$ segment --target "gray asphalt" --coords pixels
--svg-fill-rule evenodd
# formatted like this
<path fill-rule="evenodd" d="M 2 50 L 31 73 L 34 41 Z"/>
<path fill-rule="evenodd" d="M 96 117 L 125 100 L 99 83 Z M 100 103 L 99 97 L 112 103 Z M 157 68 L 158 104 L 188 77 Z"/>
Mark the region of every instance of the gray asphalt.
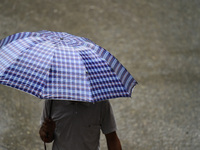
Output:
<path fill-rule="evenodd" d="M 196 0 L 168 0 L 164 1 L 156 0 L 104 0 L 100 1 L 94 0 L 55 0 L 33 0 L 0 0 L 0 39 L 17 32 L 47 30 L 68 32 L 72 34 L 89 38 L 112 53 L 129 71 L 139 83 L 133 91 L 132 98 L 122 98 L 110 100 L 112 104 L 118 127 L 118 134 L 124 150 L 200 150 L 200 120 L 199 116 L 200 112 L 200 68 L 200 18 L 200 1 Z M 40 117 L 43 101 L 35 97 L 14 89 L 0 85 L 0 150 L 43 150 L 43 144 L 38 135 Z M 101 149 L 106 150 L 105 136 L 101 135 Z"/>

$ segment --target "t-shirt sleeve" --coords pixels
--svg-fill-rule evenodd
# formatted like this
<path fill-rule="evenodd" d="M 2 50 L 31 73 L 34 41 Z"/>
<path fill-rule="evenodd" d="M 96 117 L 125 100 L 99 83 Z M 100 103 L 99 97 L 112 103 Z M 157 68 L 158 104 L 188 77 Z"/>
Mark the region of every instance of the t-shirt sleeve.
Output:
<path fill-rule="evenodd" d="M 103 133 L 103 134 L 107 134 L 113 132 L 117 130 L 116 124 L 113 112 L 112 107 L 109 101 L 108 100 L 103 102 L 102 103 L 101 109 L 102 111 L 101 125 L 101 129 Z"/>

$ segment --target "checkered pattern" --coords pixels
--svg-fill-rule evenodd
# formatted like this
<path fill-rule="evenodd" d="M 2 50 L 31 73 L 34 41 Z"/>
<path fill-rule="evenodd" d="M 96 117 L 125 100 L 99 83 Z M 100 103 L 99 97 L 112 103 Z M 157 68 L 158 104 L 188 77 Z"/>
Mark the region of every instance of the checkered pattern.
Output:
<path fill-rule="evenodd" d="M 118 60 L 107 51 L 94 43 L 88 39 L 82 37 L 78 37 L 64 32 L 41 31 L 37 32 L 29 32 L 17 33 L 0 40 L 0 83 L 23 91 L 43 99 L 75 100 L 76 101 L 94 102 L 119 97 L 130 97 L 133 88 L 137 83 L 127 70 L 122 66 Z"/>

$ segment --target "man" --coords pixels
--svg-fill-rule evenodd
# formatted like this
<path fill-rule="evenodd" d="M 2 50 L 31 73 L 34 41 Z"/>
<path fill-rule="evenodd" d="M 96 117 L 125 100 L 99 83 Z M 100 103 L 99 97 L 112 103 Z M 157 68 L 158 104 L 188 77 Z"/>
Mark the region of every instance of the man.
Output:
<path fill-rule="evenodd" d="M 108 148 L 108 150 L 122 150 L 121 145 L 118 137 L 116 133 L 116 125 L 112 109 L 109 101 L 105 101 L 93 103 L 80 102 L 70 101 L 66 101 L 52 100 L 53 103 L 51 111 L 51 118 L 53 119 L 48 119 L 48 115 L 50 111 L 50 100 L 46 100 L 43 111 L 42 120 L 41 118 L 42 125 L 39 132 L 42 140 L 47 143 L 54 140 L 53 146 L 52 150 L 99 150 L 100 130 L 105 134 Z"/>

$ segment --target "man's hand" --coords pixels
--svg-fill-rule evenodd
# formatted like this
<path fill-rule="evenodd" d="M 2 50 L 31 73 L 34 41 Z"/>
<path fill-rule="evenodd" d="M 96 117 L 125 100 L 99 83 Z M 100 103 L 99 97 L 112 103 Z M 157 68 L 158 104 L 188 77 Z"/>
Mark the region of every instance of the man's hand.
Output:
<path fill-rule="evenodd" d="M 55 122 L 51 119 L 46 118 L 43 123 L 39 131 L 40 136 L 43 142 L 44 141 L 45 143 L 49 143 L 53 141 L 54 139 Z"/>

